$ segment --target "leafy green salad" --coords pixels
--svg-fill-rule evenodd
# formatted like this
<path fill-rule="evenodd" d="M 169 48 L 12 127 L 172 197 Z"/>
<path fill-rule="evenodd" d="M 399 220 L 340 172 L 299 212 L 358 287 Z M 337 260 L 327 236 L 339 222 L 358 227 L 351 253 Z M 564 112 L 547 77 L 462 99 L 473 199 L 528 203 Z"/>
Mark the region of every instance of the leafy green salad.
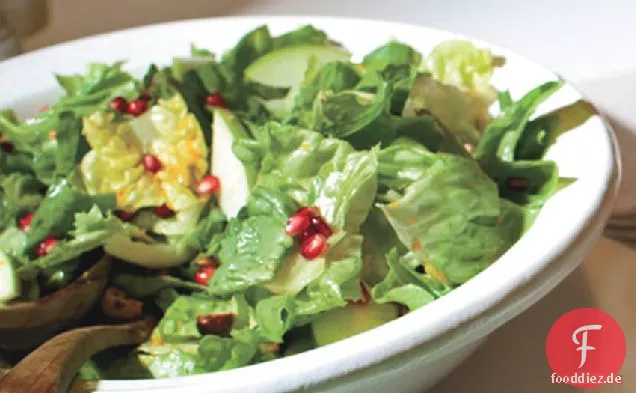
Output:
<path fill-rule="evenodd" d="M 515 100 L 509 92 L 495 90 L 490 78 L 506 60 L 468 41 L 448 39 L 425 54 L 398 40 L 387 41 L 358 60 L 344 47 L 311 25 L 274 37 L 266 25 L 253 29 L 222 55 L 192 45 L 189 57 L 175 57 L 169 65 L 150 64 L 142 78 L 124 70 L 124 62 L 88 65 L 84 74 L 55 75 L 63 90 L 62 97 L 23 120 L 10 109 L 0 111 L 0 308 L 35 300 L 64 288 L 104 255 L 113 257 L 108 288 L 86 321 L 119 322 L 152 315 L 158 322 L 149 340 L 138 347 L 101 352 L 82 367 L 81 379 L 169 378 L 232 369 L 287 356 L 333 343 L 390 321 L 427 305 L 476 276 L 499 258 L 525 233 L 548 198 L 576 179 L 560 178 L 557 165 L 544 157 L 556 138 L 586 121 L 595 112 L 584 100 L 537 117 L 535 110 L 564 85 L 562 80 L 548 81 Z"/>

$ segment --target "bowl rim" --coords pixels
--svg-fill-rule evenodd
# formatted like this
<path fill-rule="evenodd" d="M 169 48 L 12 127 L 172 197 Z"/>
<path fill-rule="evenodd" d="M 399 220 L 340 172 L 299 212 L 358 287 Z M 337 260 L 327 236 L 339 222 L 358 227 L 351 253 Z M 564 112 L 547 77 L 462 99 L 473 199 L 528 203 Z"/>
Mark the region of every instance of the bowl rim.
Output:
<path fill-rule="evenodd" d="M 530 274 L 519 272 L 498 285 L 484 285 L 488 275 L 486 270 L 445 296 L 420 309 L 379 327 L 333 344 L 303 353 L 237 369 L 192 376 L 167 379 L 124 381 L 103 380 L 98 383 L 97 391 L 141 391 L 162 389 L 179 391 L 187 387 L 216 385 L 236 388 L 243 392 L 246 384 L 259 388 L 259 392 L 287 391 L 325 382 L 357 370 L 367 368 L 412 350 L 452 336 L 455 330 L 472 326 L 492 309 L 514 294 L 515 290 L 531 282 L 550 268 L 554 261 L 571 252 L 574 244 L 581 243 L 582 238 L 588 239 L 600 236 L 600 229 L 609 216 L 609 208 L 615 199 L 620 181 L 620 166 L 615 136 L 608 121 L 597 111 L 604 127 L 602 131 L 609 142 L 600 148 L 605 149 L 609 160 L 603 163 L 606 175 L 594 195 L 586 196 L 590 202 L 588 209 L 581 213 L 586 223 L 563 235 L 534 266 L 535 270 Z M 475 43 L 509 54 L 559 77 L 556 72 L 507 48 L 482 40 L 448 31 L 413 24 L 366 18 L 300 15 L 271 15 L 261 16 L 244 15 L 238 16 L 191 19 L 147 25 L 94 35 L 53 45 L 20 55 L 0 63 L 0 79 L 4 70 L 54 55 L 72 51 L 79 47 L 88 48 L 92 43 L 165 29 L 174 29 L 190 25 L 238 22 L 246 26 L 317 23 L 324 25 L 343 23 L 370 26 L 391 31 L 410 30 L 468 39 Z M 528 234 L 525 234 L 509 251 L 520 248 Z M 480 302 L 470 296 L 477 288 L 483 297 Z M 566 78 L 566 82 L 581 98 L 586 97 Z M 453 300 L 463 298 L 462 307 L 454 306 Z M 562 274 L 562 280 L 573 269 L 571 265 Z M 493 264 L 498 264 L 506 259 L 507 253 Z M 377 347 L 369 348 L 369 342 L 379 343 Z M 533 226 L 528 232 L 538 229 Z"/>

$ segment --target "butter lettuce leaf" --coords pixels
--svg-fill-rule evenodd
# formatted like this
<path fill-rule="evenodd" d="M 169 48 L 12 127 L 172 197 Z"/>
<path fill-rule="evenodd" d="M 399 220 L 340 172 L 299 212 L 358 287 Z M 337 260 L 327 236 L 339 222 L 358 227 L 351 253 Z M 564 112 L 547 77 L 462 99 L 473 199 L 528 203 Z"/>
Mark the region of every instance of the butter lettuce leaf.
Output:
<path fill-rule="evenodd" d="M 457 39 L 443 41 L 433 48 L 425 60 L 426 69 L 431 72 L 434 78 L 447 85 L 454 86 L 472 94 L 488 106 L 497 99 L 497 92 L 491 84 L 491 80 L 495 67 L 495 60 L 491 51 L 486 48 L 480 48 L 470 41 Z"/>

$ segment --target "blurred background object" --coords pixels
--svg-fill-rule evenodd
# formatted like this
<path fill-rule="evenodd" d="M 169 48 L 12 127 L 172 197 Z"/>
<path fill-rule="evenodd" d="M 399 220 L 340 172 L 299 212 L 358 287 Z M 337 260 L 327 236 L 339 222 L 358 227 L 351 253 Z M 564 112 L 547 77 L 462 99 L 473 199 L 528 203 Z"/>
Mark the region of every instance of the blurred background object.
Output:
<path fill-rule="evenodd" d="M 49 8 L 46 0 L 0 0 L 0 12 L 16 36 L 21 39 L 27 38 L 32 35 L 45 28 L 49 21 Z"/>

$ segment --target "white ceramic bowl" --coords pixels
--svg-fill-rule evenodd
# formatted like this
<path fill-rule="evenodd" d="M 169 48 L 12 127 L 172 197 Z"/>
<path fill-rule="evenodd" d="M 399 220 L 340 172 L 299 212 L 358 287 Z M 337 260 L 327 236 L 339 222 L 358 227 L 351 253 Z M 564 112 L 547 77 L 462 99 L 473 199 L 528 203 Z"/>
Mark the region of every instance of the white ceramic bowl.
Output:
<path fill-rule="evenodd" d="M 619 168 L 613 135 L 604 120 L 596 116 L 582 126 L 561 138 L 548 155 L 559 164 L 562 175 L 580 179 L 549 201 L 528 233 L 499 260 L 479 275 L 451 293 L 419 310 L 390 323 L 346 340 L 295 356 L 230 371 L 166 380 L 122 381 L 101 381 L 98 392 L 167 392 L 266 393 L 298 391 L 341 393 L 424 392 L 469 356 L 491 332 L 523 311 L 548 293 L 572 271 L 599 237 L 611 210 L 619 182 Z M 245 17 L 198 20 L 150 26 L 87 38 L 40 50 L 0 63 L 0 86 L 4 86 L 0 106 L 15 107 L 22 116 L 60 95 L 52 73 L 81 72 L 87 62 L 110 62 L 126 58 L 129 70 L 141 74 L 151 61 L 166 65 L 173 56 L 188 56 L 190 42 L 220 52 L 230 47 L 247 31 L 261 24 L 268 24 L 274 33 L 287 31 L 307 23 L 314 24 L 359 56 L 391 38 L 397 38 L 426 53 L 441 40 L 460 36 L 436 30 L 400 24 L 363 20 L 297 16 L 291 17 Z M 554 73 L 510 51 L 475 40 L 478 45 L 490 47 L 496 53 L 508 57 L 507 65 L 496 73 L 494 82 L 497 87 L 507 89 L 517 98 L 540 83 L 557 78 Z M 582 96 L 569 84 L 538 109 L 540 113 L 571 102 Z"/>

